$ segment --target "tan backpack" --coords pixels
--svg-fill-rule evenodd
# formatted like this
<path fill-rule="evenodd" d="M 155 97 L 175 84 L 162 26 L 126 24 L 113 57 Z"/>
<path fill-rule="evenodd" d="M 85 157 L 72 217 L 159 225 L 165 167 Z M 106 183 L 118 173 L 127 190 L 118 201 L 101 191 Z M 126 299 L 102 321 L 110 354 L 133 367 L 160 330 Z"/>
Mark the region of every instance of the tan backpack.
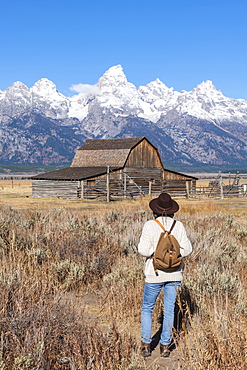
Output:
<path fill-rule="evenodd" d="M 158 270 L 160 270 L 168 272 L 172 272 L 178 270 L 182 262 L 182 257 L 180 253 L 180 246 L 177 240 L 171 233 L 176 223 L 175 219 L 169 231 L 167 231 L 158 219 L 155 220 L 164 231 L 161 234 L 155 251 L 152 257 L 154 266 L 155 274 L 158 275 Z"/>

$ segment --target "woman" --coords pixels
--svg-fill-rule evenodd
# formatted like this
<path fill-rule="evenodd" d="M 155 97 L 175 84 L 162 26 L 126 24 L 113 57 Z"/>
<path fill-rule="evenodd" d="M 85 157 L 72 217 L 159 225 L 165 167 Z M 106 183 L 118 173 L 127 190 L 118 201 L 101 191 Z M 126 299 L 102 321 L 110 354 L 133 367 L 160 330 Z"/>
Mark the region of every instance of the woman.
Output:
<path fill-rule="evenodd" d="M 172 328 L 174 320 L 174 311 L 177 294 L 183 278 L 182 273 L 182 264 L 175 272 L 167 272 L 158 270 L 158 274 L 155 273 L 152 258 L 151 258 L 156 248 L 162 230 L 158 223 L 153 220 L 149 220 L 144 225 L 138 247 L 138 251 L 142 256 L 146 257 L 145 270 L 145 283 L 142 307 L 141 324 L 141 349 L 143 358 L 151 355 L 150 344 L 152 340 L 152 313 L 157 297 L 164 286 L 164 300 L 163 323 L 160 341 L 160 355 L 163 357 L 168 357 L 170 353 L 169 347 L 171 340 L 172 332 Z M 150 201 L 149 206 L 153 212 L 155 219 L 162 223 L 166 230 L 170 231 L 174 221 L 173 216 L 179 209 L 178 203 L 171 198 L 169 194 L 165 193 L 161 193 L 159 197 Z M 192 247 L 183 225 L 180 221 L 177 221 L 171 232 L 180 244 L 180 252 L 182 257 L 188 256 L 192 251 Z"/>

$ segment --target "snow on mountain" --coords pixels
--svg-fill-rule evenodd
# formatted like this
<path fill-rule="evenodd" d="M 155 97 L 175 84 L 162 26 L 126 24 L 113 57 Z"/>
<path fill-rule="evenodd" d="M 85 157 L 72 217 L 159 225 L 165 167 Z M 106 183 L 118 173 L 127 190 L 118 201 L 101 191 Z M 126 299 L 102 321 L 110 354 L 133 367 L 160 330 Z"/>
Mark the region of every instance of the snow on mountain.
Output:
<path fill-rule="evenodd" d="M 213 120 L 216 124 L 226 120 L 234 122 L 236 121 L 246 125 L 247 101 L 240 99 L 234 99 L 226 97 L 213 85 L 212 81 L 204 81 L 198 85 L 191 91 L 184 91 L 178 98 L 177 103 L 174 107 L 175 110 L 181 114 L 185 114 L 202 119 Z"/>
<path fill-rule="evenodd" d="M 1 118 L 2 116 L 1 122 L 5 122 L 11 117 L 15 116 L 24 112 L 29 108 L 31 100 L 30 93 L 28 87 L 21 82 L 17 81 L 18 82 L 14 82 L 12 86 L 8 87 L 6 91 L 1 91 L 0 98 L 0 104 Z"/>
<path fill-rule="evenodd" d="M 87 97 L 83 95 L 77 94 L 79 95 L 74 95 L 74 96 L 70 98 L 70 104 L 68 114 L 68 116 L 72 118 L 75 117 L 79 119 L 81 121 L 85 118 L 86 118 L 88 114 L 89 102 L 90 99 Z"/>
<path fill-rule="evenodd" d="M 161 114 L 165 114 L 177 104 L 177 101 L 181 93 L 177 92 L 172 88 L 168 88 L 163 82 L 158 79 L 154 80 L 156 81 L 151 82 L 145 86 L 139 86 L 138 91 L 140 102 L 140 104 L 143 109 L 143 113 L 140 113 L 139 116 L 152 121 L 152 122 L 156 122 L 160 118 Z"/>
<path fill-rule="evenodd" d="M 82 121 L 88 114 L 89 103 L 94 99 L 96 95 L 100 94 L 100 89 L 98 86 L 94 85 L 82 84 L 81 83 L 77 85 L 72 85 L 71 90 L 77 92 L 78 94 L 79 95 L 74 95 L 70 100 L 70 106 L 69 111 L 68 113 L 69 117 L 75 117 Z"/>
<path fill-rule="evenodd" d="M 41 79 L 35 83 L 31 89 L 31 92 L 34 94 L 40 95 L 42 97 L 48 97 L 49 99 L 53 98 L 52 99 L 56 100 L 58 95 L 59 96 L 62 95 L 58 93 L 56 86 L 54 83 L 46 78 L 43 78 Z"/>
<path fill-rule="evenodd" d="M 132 115 L 149 120 L 155 123 L 170 111 L 175 111 L 181 115 L 186 115 L 198 118 L 213 121 L 217 124 L 221 122 L 228 121 L 237 122 L 243 125 L 247 125 L 247 101 L 240 99 L 232 99 L 224 96 L 221 91 L 217 90 L 211 81 L 205 81 L 196 86 L 192 91 L 177 92 L 172 88 L 167 87 L 163 82 L 157 79 L 144 86 L 139 86 L 138 89 L 133 84 L 128 81 L 121 65 L 111 67 L 107 70 L 94 86 L 80 84 L 80 89 L 77 90 L 78 93 L 71 97 L 67 97 L 57 91 L 56 85 L 51 81 L 45 78 L 40 79 L 30 89 L 21 82 L 16 82 L 5 91 L 0 91 L 0 109 L 2 119 L 17 115 L 28 110 L 33 110 L 37 112 L 42 112 L 45 116 L 58 119 L 71 118 L 75 117 L 81 121 L 86 118 L 89 113 L 96 110 L 100 110 L 103 114 L 108 113 L 113 114 L 115 117 Z"/>
<path fill-rule="evenodd" d="M 32 108 L 38 111 L 44 111 L 46 116 L 51 118 L 55 118 L 59 119 L 67 117 L 70 105 L 69 99 L 62 94 L 58 92 L 55 84 L 51 81 L 45 78 L 42 78 L 34 84 L 30 91 L 32 99 Z"/>
<path fill-rule="evenodd" d="M 110 110 L 111 113 L 115 113 L 116 116 L 121 115 L 127 116 L 131 114 L 138 115 L 140 109 L 138 99 L 138 93 L 136 87 L 132 83 L 128 82 L 123 70 L 122 66 L 119 65 L 112 67 L 107 71 L 103 75 L 98 81 L 96 85 L 100 88 L 100 94 L 96 96 L 94 104 L 99 104 L 103 109 Z"/>
<path fill-rule="evenodd" d="M 21 82 L 17 81 L 5 91 L 1 91 L 0 98 L 0 107 L 2 122 L 8 121 L 9 117 L 14 117 L 22 113 L 26 113 L 31 111 L 42 112 L 45 116 L 58 119 L 67 117 L 70 104 L 70 100 L 66 97 L 57 91 L 56 86 L 53 82 L 45 78 L 43 78 L 35 83 L 33 87 L 29 88 Z"/>
<path fill-rule="evenodd" d="M 73 96 L 70 100 L 70 105 L 69 116 L 83 120 L 88 114 L 93 109 L 100 107 L 103 113 L 108 112 L 117 116 L 125 116 L 134 115 L 151 121 L 155 123 L 159 120 L 162 115 L 166 115 L 169 111 L 174 110 L 178 113 L 212 121 L 216 123 L 227 120 L 236 121 L 246 125 L 247 111 L 247 101 L 240 99 L 232 99 L 224 96 L 221 91 L 217 90 L 211 81 L 204 81 L 198 85 L 191 91 L 176 92 L 173 88 L 168 88 L 163 82 L 158 79 L 149 83 L 145 86 L 141 86 L 137 89 L 133 84 L 128 81 L 121 65 L 111 67 L 108 71 L 107 70 L 98 81 L 96 85 L 99 89 L 97 94 L 92 94 L 84 95 L 82 100 L 80 94 Z"/>
<path fill-rule="evenodd" d="M 88 114 L 100 110 L 104 114 L 112 114 L 117 117 L 119 116 L 138 115 L 142 110 L 138 98 L 138 93 L 136 88 L 132 83 L 128 82 L 123 70 L 122 66 L 119 65 L 112 67 L 104 73 L 95 86 L 98 89 L 94 92 L 92 89 L 87 94 L 84 92 L 74 96 L 70 99 L 71 103 L 69 112 L 69 116 L 78 118 L 80 120 L 84 119 Z M 81 89 L 83 90 L 83 85 L 81 85 Z"/>
<path fill-rule="evenodd" d="M 121 64 L 108 69 L 99 79 L 95 85 L 80 84 L 70 87 L 76 93 L 71 97 L 67 97 L 60 93 L 53 82 L 45 78 L 40 79 L 30 88 L 18 81 L 11 86 L 5 91 L 0 91 L 0 159 L 13 160 L 17 163 L 23 161 L 33 163 L 37 161 L 45 163 L 59 162 L 63 155 L 63 151 L 69 149 L 66 155 L 66 160 L 73 156 L 73 150 L 77 148 L 79 142 L 83 137 L 98 138 L 106 138 L 135 136 L 141 136 L 145 135 L 152 138 L 163 155 L 170 154 L 175 162 L 190 163 L 194 161 L 209 163 L 236 163 L 246 160 L 247 136 L 247 101 L 240 99 L 233 99 L 226 97 L 213 85 L 212 81 L 204 81 L 199 84 L 191 91 L 178 92 L 168 87 L 158 78 L 144 86 L 137 87 L 128 81 Z M 19 144 L 28 140 L 24 150 Z M 46 147 L 44 158 L 42 160 L 42 146 Z M 38 139 L 39 147 L 33 141 Z M 48 156 L 47 152 L 54 153 Z M 19 140 L 20 134 L 23 139 Z"/>

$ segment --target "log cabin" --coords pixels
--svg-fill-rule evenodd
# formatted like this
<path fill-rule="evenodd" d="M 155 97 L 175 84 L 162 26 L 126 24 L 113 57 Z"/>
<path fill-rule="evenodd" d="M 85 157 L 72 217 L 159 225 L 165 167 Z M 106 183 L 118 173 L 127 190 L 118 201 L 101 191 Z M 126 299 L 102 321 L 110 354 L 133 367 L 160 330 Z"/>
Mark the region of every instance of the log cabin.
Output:
<path fill-rule="evenodd" d="M 32 177 L 32 197 L 50 197 L 69 198 L 73 199 L 80 198 L 86 198 L 90 199 L 101 198 L 108 200 L 132 198 L 165 191 L 175 195 L 188 196 L 190 192 L 196 185 L 197 178 L 188 175 L 165 169 L 162 162 L 158 151 L 146 137 L 138 137 L 134 138 L 112 139 L 87 139 L 84 144 L 77 150 L 70 167 L 61 169 L 54 171 L 36 175 Z"/>

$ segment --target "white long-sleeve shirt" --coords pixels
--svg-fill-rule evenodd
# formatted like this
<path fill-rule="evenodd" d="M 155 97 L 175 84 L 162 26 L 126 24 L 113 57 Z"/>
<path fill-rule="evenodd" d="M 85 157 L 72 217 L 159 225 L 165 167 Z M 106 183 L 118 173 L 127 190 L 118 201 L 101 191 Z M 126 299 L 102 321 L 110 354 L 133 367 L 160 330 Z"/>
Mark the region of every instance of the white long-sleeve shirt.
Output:
<path fill-rule="evenodd" d="M 153 254 L 156 248 L 160 235 L 163 231 L 156 221 L 152 220 L 148 220 L 144 225 L 138 246 L 138 251 L 142 256 L 147 257 L 144 273 L 145 275 L 145 281 L 149 283 L 156 283 L 170 281 L 182 281 L 183 277 L 182 272 L 183 269 L 181 265 L 177 271 L 171 272 L 167 272 L 158 270 L 158 275 L 157 277 L 154 270 L 152 258 L 148 258 Z M 171 233 L 178 241 L 181 247 L 180 252 L 183 258 L 187 256 L 192 252 L 192 246 L 187 236 L 185 229 L 183 225 L 180 221 L 176 221 L 176 223 Z M 164 225 L 165 229 L 169 231 L 171 227 L 174 220 L 170 217 L 158 217 L 157 219 Z"/>

